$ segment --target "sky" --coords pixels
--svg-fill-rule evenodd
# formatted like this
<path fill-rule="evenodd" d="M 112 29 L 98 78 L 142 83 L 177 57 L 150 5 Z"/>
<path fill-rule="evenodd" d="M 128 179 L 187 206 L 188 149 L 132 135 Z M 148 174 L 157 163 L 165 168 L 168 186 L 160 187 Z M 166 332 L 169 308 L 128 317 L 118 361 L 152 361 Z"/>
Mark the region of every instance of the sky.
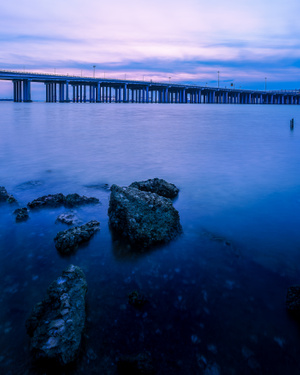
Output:
<path fill-rule="evenodd" d="M 237 88 L 268 89 L 293 89 L 300 88 L 299 76 L 300 70 L 300 0 L 151 0 L 115 0 L 111 1 L 95 0 L 12 0 L 0 2 L 0 69 L 44 72 L 61 74 L 66 73 L 92 77 L 94 64 L 96 77 L 165 81 L 214 86 L 219 82 L 220 87 L 228 87 L 232 84 Z M 1 81 L 0 90 L 11 90 L 11 84 Z"/>

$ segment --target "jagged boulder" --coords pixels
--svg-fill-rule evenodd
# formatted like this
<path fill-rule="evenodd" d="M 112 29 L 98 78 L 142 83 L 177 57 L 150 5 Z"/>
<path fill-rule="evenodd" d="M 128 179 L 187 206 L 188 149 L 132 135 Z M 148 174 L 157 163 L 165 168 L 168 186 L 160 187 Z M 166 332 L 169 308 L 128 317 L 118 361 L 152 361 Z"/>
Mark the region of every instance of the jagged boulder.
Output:
<path fill-rule="evenodd" d="M 171 200 L 158 195 L 158 194 L 141 191 L 133 187 L 120 187 L 116 185 L 112 185 L 108 212 L 110 227 L 128 239 L 131 244 L 136 246 L 147 247 L 156 244 L 167 242 L 176 237 L 181 231 L 180 219 L 178 211 L 174 208 Z"/>
<path fill-rule="evenodd" d="M 92 204 L 99 203 L 99 199 L 94 197 L 90 197 L 82 196 L 76 193 L 65 196 L 61 193 L 56 194 L 48 194 L 50 195 L 40 197 L 27 204 L 30 208 L 53 207 L 65 206 L 69 208 L 87 204 Z"/>
<path fill-rule="evenodd" d="M 15 197 L 13 195 L 9 194 L 5 188 L 6 187 L 0 186 L 0 202 L 16 203 L 17 201 Z"/>
<path fill-rule="evenodd" d="M 85 300 L 87 289 L 87 283 L 84 274 L 80 268 L 73 265 L 71 265 L 63 271 L 61 276 L 51 283 L 47 291 L 46 298 L 34 307 L 30 316 L 26 322 L 27 332 L 31 338 L 31 350 L 36 359 L 45 359 L 60 363 L 62 365 L 66 365 L 74 360 L 79 349 L 83 330 L 85 326 L 85 321 L 86 315 L 85 310 L 86 304 Z"/>
<path fill-rule="evenodd" d="M 67 254 L 72 252 L 77 249 L 79 244 L 87 241 L 93 236 L 95 232 L 99 230 L 100 222 L 93 220 L 83 225 L 68 229 L 67 230 L 58 232 L 54 239 L 57 250 L 62 254 Z"/>
<path fill-rule="evenodd" d="M 142 191 L 146 191 L 148 192 L 155 193 L 164 197 L 172 199 L 176 197 L 179 193 L 179 189 L 173 184 L 166 181 L 163 179 L 155 178 L 153 179 L 149 179 L 145 181 L 134 182 L 128 187 L 133 187 L 138 189 Z"/>

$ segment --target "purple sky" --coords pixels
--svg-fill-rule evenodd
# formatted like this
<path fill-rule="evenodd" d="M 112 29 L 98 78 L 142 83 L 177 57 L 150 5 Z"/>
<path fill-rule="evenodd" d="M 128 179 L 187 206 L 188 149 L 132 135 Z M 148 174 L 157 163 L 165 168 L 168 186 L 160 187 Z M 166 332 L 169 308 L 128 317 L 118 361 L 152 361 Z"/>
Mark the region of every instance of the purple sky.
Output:
<path fill-rule="evenodd" d="M 216 85 L 219 70 L 220 86 L 229 86 L 232 81 L 236 87 L 264 89 L 266 76 L 268 89 L 290 89 L 299 88 L 300 52 L 300 24 L 298 20 L 300 12 L 300 0 L 294 0 L 221 0 L 150 0 L 116 0 L 112 1 L 92 0 L 25 0 L 11 0 L 0 3 L 0 69 L 14 69 L 19 70 L 64 73 L 93 76 L 93 65 L 96 65 L 96 77 L 138 79 L 163 81 L 168 80 L 205 85 Z M 11 84 L 6 84 L 1 81 L 0 91 L 11 90 Z"/>

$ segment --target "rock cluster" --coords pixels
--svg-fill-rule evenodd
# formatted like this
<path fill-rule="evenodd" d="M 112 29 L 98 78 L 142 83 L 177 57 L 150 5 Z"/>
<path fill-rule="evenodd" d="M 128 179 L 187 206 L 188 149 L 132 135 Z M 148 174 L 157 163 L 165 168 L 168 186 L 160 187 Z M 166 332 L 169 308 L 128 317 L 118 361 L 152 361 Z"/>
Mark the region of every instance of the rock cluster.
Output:
<path fill-rule="evenodd" d="M 9 194 L 5 188 L 6 187 L 0 186 L 0 202 L 16 203 L 17 201 L 15 197 L 13 195 Z"/>
<path fill-rule="evenodd" d="M 134 182 L 128 187 L 133 187 L 139 189 L 139 190 L 148 192 L 155 193 L 161 196 L 172 199 L 176 197 L 179 193 L 179 189 L 173 184 L 166 181 L 163 179 L 155 178 L 153 179 L 149 179 L 145 181 L 135 182 Z"/>
<path fill-rule="evenodd" d="M 77 248 L 80 243 L 88 241 L 92 237 L 95 232 L 99 230 L 100 222 L 93 220 L 83 225 L 74 227 L 67 230 L 58 232 L 54 239 L 56 248 L 62 254 L 68 254 L 72 252 L 77 249 Z"/>
<path fill-rule="evenodd" d="M 74 360 L 80 346 L 81 338 L 85 323 L 85 319 L 86 315 L 85 310 L 85 298 L 87 290 L 87 283 L 84 275 L 80 268 L 71 264 L 48 288 L 46 298 L 35 306 L 30 316 L 26 322 L 27 332 L 31 338 L 31 350 L 36 359 L 49 359 L 58 362 L 62 365 L 66 365 Z"/>
<path fill-rule="evenodd" d="M 63 205 L 67 207 L 75 207 L 81 205 L 99 203 L 99 199 L 94 197 L 79 196 L 77 193 L 73 194 L 69 194 L 65 196 L 61 193 L 56 194 L 52 194 L 45 196 L 40 197 L 28 203 L 28 207 L 32 208 L 51 207 L 58 207 Z"/>
<path fill-rule="evenodd" d="M 110 225 L 112 229 L 116 231 L 128 239 L 132 246 L 148 247 L 153 245 L 170 241 L 178 235 L 182 230 L 178 211 L 174 208 L 171 200 L 154 193 L 142 191 L 134 187 L 121 187 L 116 185 L 112 185 L 108 212 Z"/>

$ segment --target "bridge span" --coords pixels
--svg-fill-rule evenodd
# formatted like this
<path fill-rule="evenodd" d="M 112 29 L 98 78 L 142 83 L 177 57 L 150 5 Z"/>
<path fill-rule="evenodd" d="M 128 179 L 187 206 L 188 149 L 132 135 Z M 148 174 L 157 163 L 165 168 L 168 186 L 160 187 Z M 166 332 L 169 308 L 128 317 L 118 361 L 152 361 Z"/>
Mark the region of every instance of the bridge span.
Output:
<path fill-rule="evenodd" d="M 39 82 L 45 84 L 45 98 L 46 102 L 68 102 L 117 103 L 190 103 L 194 104 L 205 103 L 244 104 L 300 104 L 300 91 L 263 91 L 229 88 L 220 88 L 172 83 L 163 83 L 148 81 L 140 81 L 84 77 L 65 75 L 36 73 L 2 70 L 0 70 L 0 80 L 5 80 L 13 82 L 13 98 L 14 102 L 31 102 L 31 82 Z"/>

